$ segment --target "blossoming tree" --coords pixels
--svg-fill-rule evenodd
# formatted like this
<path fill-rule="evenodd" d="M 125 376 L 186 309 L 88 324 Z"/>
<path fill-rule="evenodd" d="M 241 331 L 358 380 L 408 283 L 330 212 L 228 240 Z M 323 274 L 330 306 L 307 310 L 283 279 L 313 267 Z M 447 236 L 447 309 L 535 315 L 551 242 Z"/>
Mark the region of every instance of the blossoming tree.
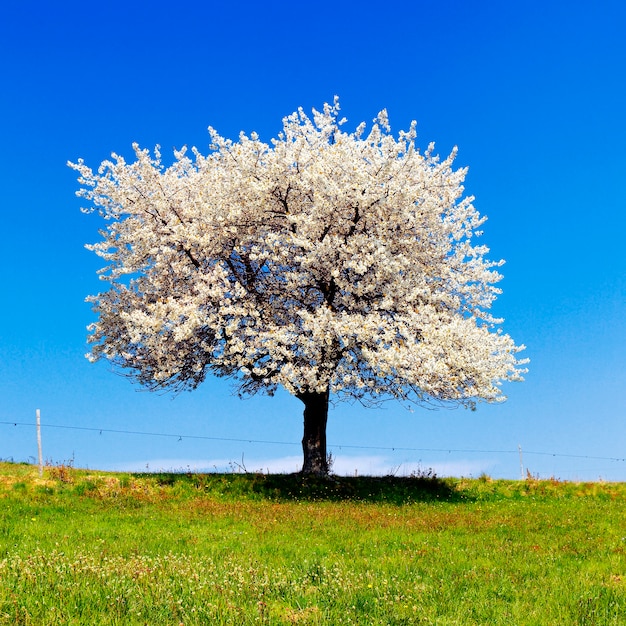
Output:
<path fill-rule="evenodd" d="M 172 166 L 164 167 L 158 146 L 152 154 L 134 145 L 136 159 L 131 164 L 115 154 L 94 172 L 80 160 L 69 165 L 79 172 L 80 196 L 90 203 L 85 211 L 99 210 L 106 223 L 102 242 L 87 246 L 108 263 L 100 272 L 109 289 L 89 298 L 99 319 L 90 327 L 91 359 L 108 359 L 151 389 L 194 389 L 209 373 L 234 379 L 241 394 L 273 393 L 280 385 L 304 403 L 303 473 L 328 473 L 326 434 L 329 397 L 373 402 L 390 397 L 418 403 L 433 401 L 472 405 L 478 400 L 501 401 L 501 382 L 521 379 L 523 362 L 515 356 L 520 350 L 488 311 L 497 293 L 498 263 L 486 260 L 487 248 L 472 242 L 484 220 L 463 193 L 464 169 L 452 169 L 455 153 L 439 161 L 432 145 L 422 154 L 415 146 L 415 124 L 394 138 L 383 110 L 368 131 L 363 123 L 352 133 L 344 132 L 337 99 L 310 117 L 300 110 L 284 119 L 282 133 L 268 145 L 254 133 L 231 142 L 209 127 L 212 143 L 209 156 L 184 149 L 175 152 Z"/>

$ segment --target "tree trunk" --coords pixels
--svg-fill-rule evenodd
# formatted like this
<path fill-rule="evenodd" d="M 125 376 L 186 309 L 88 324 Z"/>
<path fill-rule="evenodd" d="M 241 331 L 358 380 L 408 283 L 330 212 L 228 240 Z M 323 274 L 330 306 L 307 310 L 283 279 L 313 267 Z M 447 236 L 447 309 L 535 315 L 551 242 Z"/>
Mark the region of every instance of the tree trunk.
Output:
<path fill-rule="evenodd" d="M 326 438 L 326 429 L 328 413 L 329 391 L 317 392 L 302 393 L 297 396 L 304 404 L 304 435 L 302 441 L 304 460 L 302 474 L 311 474 L 325 476 L 329 473 Z"/>

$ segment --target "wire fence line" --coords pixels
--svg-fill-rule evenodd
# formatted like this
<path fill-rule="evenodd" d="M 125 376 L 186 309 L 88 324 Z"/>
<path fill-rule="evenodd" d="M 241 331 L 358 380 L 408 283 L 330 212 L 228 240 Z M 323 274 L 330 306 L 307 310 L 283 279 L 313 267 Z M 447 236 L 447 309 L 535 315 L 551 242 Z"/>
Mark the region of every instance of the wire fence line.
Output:
<path fill-rule="evenodd" d="M 72 430 L 93 432 L 101 434 L 106 433 L 139 436 L 173 438 L 179 441 L 187 440 L 204 440 L 256 444 L 295 446 L 301 446 L 301 442 L 252 439 L 250 438 L 216 437 L 216 436 L 129 430 L 56 424 L 42 424 L 43 428 Z M 484 454 L 520 454 L 519 448 L 513 450 L 509 449 L 433 448 L 424 448 L 401 446 L 388 446 L 347 444 L 328 442 L 328 447 L 341 450 L 346 449 L 389 451 L 406 451 L 410 452 Z M 587 455 L 542 451 L 534 451 L 523 449 L 524 456 L 528 455 L 559 458 L 594 460 L 618 462 L 626 462 L 626 458 L 618 457 Z M 36 424 L 31 422 L 13 421 L 4 421 L 0 420 L 0 424 L 10 426 L 35 428 Z"/>

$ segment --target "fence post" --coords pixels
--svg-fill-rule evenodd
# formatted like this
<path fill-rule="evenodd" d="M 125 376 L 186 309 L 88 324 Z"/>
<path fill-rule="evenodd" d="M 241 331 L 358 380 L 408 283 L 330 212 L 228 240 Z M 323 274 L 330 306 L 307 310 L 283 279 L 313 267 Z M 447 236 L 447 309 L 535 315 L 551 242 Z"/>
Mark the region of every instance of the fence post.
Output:
<path fill-rule="evenodd" d="M 43 458 L 42 453 L 41 430 L 41 425 L 40 410 L 36 408 L 36 414 L 37 436 L 38 451 L 39 473 L 40 478 L 43 474 Z"/>

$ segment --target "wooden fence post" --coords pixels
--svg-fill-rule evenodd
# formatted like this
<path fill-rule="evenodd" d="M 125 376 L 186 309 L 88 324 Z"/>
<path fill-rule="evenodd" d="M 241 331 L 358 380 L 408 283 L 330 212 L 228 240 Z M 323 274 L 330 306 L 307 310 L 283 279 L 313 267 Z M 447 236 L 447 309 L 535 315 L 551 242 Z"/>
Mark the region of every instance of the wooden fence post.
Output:
<path fill-rule="evenodd" d="M 42 453 L 41 430 L 41 425 L 40 410 L 36 409 L 37 438 L 38 450 L 39 474 L 40 478 L 43 474 L 43 458 Z"/>

